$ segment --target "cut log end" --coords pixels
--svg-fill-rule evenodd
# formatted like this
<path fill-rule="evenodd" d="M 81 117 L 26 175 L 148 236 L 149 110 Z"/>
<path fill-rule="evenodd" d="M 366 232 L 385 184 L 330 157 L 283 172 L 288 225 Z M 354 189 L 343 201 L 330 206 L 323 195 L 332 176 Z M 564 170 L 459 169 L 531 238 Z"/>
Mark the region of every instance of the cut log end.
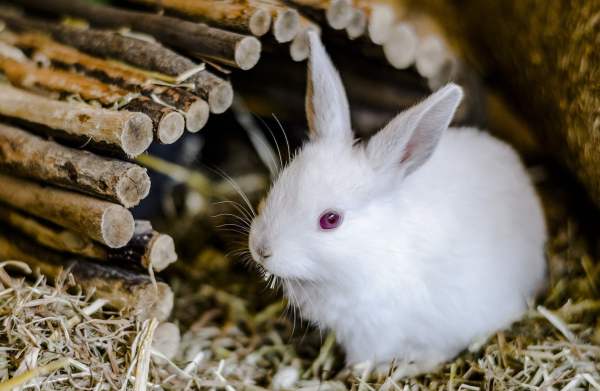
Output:
<path fill-rule="evenodd" d="M 266 10 L 258 9 L 250 16 L 249 25 L 249 29 L 252 34 L 256 36 L 261 36 L 265 34 L 269 31 L 272 19 L 270 14 Z"/>
<path fill-rule="evenodd" d="M 418 41 L 418 37 L 413 27 L 406 23 L 401 23 L 393 27 L 391 31 L 388 39 L 383 46 L 385 57 L 392 66 L 398 69 L 403 69 L 407 68 L 414 63 Z"/>
<path fill-rule="evenodd" d="M 440 88 L 444 85 L 451 81 L 456 79 L 458 73 L 460 73 L 461 65 L 455 58 L 448 56 L 438 71 L 435 75 L 428 78 L 427 83 L 430 89 L 430 90 L 434 91 Z M 463 107 L 467 99 L 463 99 Z"/>
<path fill-rule="evenodd" d="M 176 112 L 170 112 L 162 117 L 158 125 L 157 132 L 157 137 L 159 141 L 163 144 L 171 144 L 178 140 L 183 134 L 185 129 L 185 122 L 184 118 L 180 113 Z"/>
<path fill-rule="evenodd" d="M 436 76 L 441 71 L 449 56 L 445 45 L 442 39 L 436 36 L 428 36 L 419 43 L 416 53 L 416 68 L 419 74 L 426 78 L 431 78 Z"/>
<path fill-rule="evenodd" d="M 181 337 L 179 327 L 173 323 L 169 322 L 164 322 L 157 327 L 154 334 L 152 344 L 152 349 L 158 351 L 168 359 L 171 360 L 177 354 L 181 341 Z M 153 360 L 159 364 L 164 362 L 164 359 L 159 357 L 153 356 Z"/>
<path fill-rule="evenodd" d="M 148 276 L 134 272 L 112 265 L 97 263 L 71 257 L 34 244 L 8 230 L 3 230 L 0 236 L 0 259 L 18 259 L 26 262 L 29 266 L 54 279 L 61 278 L 65 269 L 69 270 L 75 281 L 86 293 L 93 293 L 96 298 L 106 299 L 113 308 L 120 309 L 132 310 L 139 319 L 157 318 L 161 322 L 169 317 L 173 307 L 173 292 L 167 284 L 160 282 L 153 284 Z"/>
<path fill-rule="evenodd" d="M 197 132 L 204 127 L 208 120 L 209 116 L 209 106 L 203 99 L 199 99 L 191 105 L 185 113 L 185 122 L 187 130 L 194 133 Z"/>
<path fill-rule="evenodd" d="M 123 150 L 128 156 L 133 157 L 137 156 L 145 151 L 150 145 L 153 139 L 153 125 L 151 119 L 146 115 L 142 113 L 131 113 L 131 116 L 125 124 L 125 128 L 122 133 L 121 138 L 121 146 Z"/>
<path fill-rule="evenodd" d="M 231 105 L 233 101 L 233 89 L 230 83 L 221 83 L 216 87 L 210 90 L 208 97 L 208 102 L 210 109 L 211 113 L 219 114 L 225 112 Z"/>
<path fill-rule="evenodd" d="M 247 37 L 243 39 L 236 43 L 234 58 L 235 56 L 235 62 L 240 69 L 244 70 L 248 70 L 254 67 L 258 62 L 260 58 L 261 52 L 261 44 L 259 40 L 253 37 Z"/>
<path fill-rule="evenodd" d="M 101 228 L 102 239 L 106 245 L 112 248 L 119 248 L 125 246 L 133 236 L 135 225 L 132 214 L 126 209 L 118 204 L 107 208 L 102 215 Z"/>
<path fill-rule="evenodd" d="M 136 206 L 143 199 L 149 194 L 151 183 L 150 179 L 145 168 L 139 167 L 132 167 L 127 171 L 125 175 L 120 178 L 116 186 L 116 194 L 120 202 L 124 207 L 129 208 Z"/>
<path fill-rule="evenodd" d="M 364 11 L 359 9 L 355 9 L 351 20 L 349 24 L 346 28 L 346 31 L 348 35 L 349 39 L 355 39 L 361 36 L 365 33 L 367 26 L 367 17 Z"/>
<path fill-rule="evenodd" d="M 292 42 L 289 48 L 290 54 L 292 60 L 298 62 L 306 60 L 309 56 L 310 50 L 308 38 L 308 32 L 311 29 L 306 29 L 297 35 Z"/>
<path fill-rule="evenodd" d="M 350 0 L 332 0 L 326 12 L 326 18 L 328 22 L 331 27 L 338 30 L 345 29 L 349 24 L 353 16 L 354 10 L 352 4 Z"/>
<path fill-rule="evenodd" d="M 146 284 L 138 287 L 135 293 L 135 313 L 139 318 L 144 319 L 156 318 L 160 321 L 166 320 L 170 315 L 173 308 L 174 300 L 174 296 L 172 290 L 166 283 L 159 282 L 155 285 L 151 284 Z"/>
<path fill-rule="evenodd" d="M 289 48 L 290 55 L 293 61 L 298 62 L 306 60 L 308 57 L 309 51 L 306 37 L 305 33 L 301 33 L 293 40 Z"/>
<path fill-rule="evenodd" d="M 169 265 L 177 260 L 177 256 L 173 239 L 168 235 L 164 234 L 160 234 L 153 240 L 148 257 L 148 261 L 155 271 L 159 272 L 167 268 Z"/>
<path fill-rule="evenodd" d="M 372 7 L 372 11 L 368 23 L 368 30 L 369 36 L 372 42 L 382 45 L 386 42 L 391 31 L 396 18 L 396 17 L 393 7 L 383 4 L 377 4 Z"/>
<path fill-rule="evenodd" d="M 297 10 L 291 9 L 286 9 L 278 11 L 277 15 L 273 24 L 273 34 L 277 42 L 282 43 L 291 41 L 298 33 L 300 29 L 300 15 Z"/>

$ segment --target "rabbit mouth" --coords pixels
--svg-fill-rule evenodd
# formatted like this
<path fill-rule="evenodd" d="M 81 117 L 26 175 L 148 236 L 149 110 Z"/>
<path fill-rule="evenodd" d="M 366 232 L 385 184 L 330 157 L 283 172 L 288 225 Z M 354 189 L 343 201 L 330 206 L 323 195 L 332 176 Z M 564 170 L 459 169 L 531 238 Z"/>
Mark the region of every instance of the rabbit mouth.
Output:
<path fill-rule="evenodd" d="M 295 285 L 302 284 L 302 285 L 307 284 L 311 282 L 311 280 L 303 278 L 288 276 L 279 275 L 270 271 L 270 270 L 265 267 L 261 265 L 258 265 L 259 272 L 267 285 L 268 288 L 273 289 L 280 287 L 284 285 L 289 284 Z"/>

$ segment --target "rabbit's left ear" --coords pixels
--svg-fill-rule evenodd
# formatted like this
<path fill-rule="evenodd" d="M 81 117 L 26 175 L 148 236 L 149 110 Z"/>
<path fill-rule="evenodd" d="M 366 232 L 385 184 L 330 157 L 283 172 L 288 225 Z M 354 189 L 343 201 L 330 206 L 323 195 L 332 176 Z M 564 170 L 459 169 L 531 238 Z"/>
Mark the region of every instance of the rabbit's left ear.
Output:
<path fill-rule="evenodd" d="M 344 88 L 339 75 L 332 63 L 317 33 L 312 31 L 307 33 L 310 46 L 310 53 L 308 65 L 306 100 L 306 112 L 311 139 L 337 138 L 352 142 L 353 137 L 351 129 L 349 105 Z"/>
<path fill-rule="evenodd" d="M 442 134 L 448 127 L 463 96 L 462 90 L 458 85 L 451 83 L 437 91 L 422 102 L 396 116 L 392 121 L 370 139 L 366 147 L 366 154 L 376 169 L 401 169 L 406 176 L 414 171 L 427 161 L 434 151 Z"/>

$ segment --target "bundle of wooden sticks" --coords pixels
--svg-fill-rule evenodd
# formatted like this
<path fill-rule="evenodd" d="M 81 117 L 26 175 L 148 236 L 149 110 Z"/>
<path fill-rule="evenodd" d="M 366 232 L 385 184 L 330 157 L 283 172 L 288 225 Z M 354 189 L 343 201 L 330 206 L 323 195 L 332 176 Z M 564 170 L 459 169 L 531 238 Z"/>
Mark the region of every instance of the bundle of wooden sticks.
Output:
<path fill-rule="evenodd" d="M 399 72 L 397 78 L 380 82 L 387 85 L 377 88 L 377 78 L 367 81 L 361 71 L 344 72 L 351 100 L 370 100 L 394 112 L 418 98 L 416 94 L 403 101 L 403 90 L 434 88 L 459 76 L 461 65 L 433 23 L 422 15 L 415 15 L 376 1 L 356 0 L 241 0 L 221 1 L 199 0 L 133 0 L 117 7 L 77 0 L 16 0 L 0 4 L 0 75 L 0 166 L 0 258 L 25 260 L 53 277 L 67 267 L 79 284 L 110 300 L 115 307 L 134 306 L 144 317 L 168 318 L 174 296 L 167 284 L 152 282 L 142 268 L 161 271 L 177 259 L 172 237 L 155 231 L 147 221 L 135 221 L 129 209 L 137 205 L 150 193 L 150 180 L 145 168 L 133 160 L 153 143 L 174 144 L 186 131 L 197 132 L 206 125 L 210 115 L 225 112 L 233 102 L 232 73 L 253 68 L 261 59 L 261 53 L 279 51 L 285 43 L 292 61 L 301 62 L 308 57 L 307 31 L 314 30 L 339 47 L 351 42 L 363 58 L 386 67 L 386 73 Z M 246 96 L 268 96 L 269 77 L 293 68 L 293 62 L 281 67 L 281 59 L 265 65 L 264 80 L 255 76 L 239 83 Z M 301 97 L 305 91 L 297 87 L 296 95 Z"/>

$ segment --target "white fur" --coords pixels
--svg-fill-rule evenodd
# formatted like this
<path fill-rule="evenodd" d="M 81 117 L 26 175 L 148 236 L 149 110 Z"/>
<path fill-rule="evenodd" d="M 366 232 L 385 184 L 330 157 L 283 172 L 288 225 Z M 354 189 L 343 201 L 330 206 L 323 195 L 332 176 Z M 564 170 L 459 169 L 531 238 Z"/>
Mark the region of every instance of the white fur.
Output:
<path fill-rule="evenodd" d="M 350 364 L 367 361 L 381 366 L 395 359 L 404 376 L 432 370 L 470 345 L 519 319 L 526 309 L 526 303 L 543 287 L 546 268 L 543 249 L 546 231 L 542 210 L 534 189 L 518 156 L 508 145 L 474 128 L 446 129 L 463 94 L 458 86 L 450 84 L 420 104 L 401 114 L 366 144 L 353 145 L 351 127 L 340 127 L 348 113 L 347 104 L 335 106 L 343 89 L 319 40 L 314 35 L 311 40 L 313 83 L 306 101 L 320 102 L 314 108 L 317 117 L 322 109 L 336 120 L 330 123 L 334 129 L 312 129 L 313 136 L 280 175 L 268 195 L 263 212 L 253 221 L 249 243 L 254 259 L 283 281 L 285 293 L 306 318 L 323 328 L 334 330 Z M 328 208 L 343 212 L 343 222 L 336 230 L 324 231 L 319 228 L 318 217 Z M 317 88 L 316 83 L 340 84 L 333 88 Z M 264 260 L 256 252 L 263 247 L 270 256 Z M 318 127 L 327 119 L 312 122 Z"/>
<path fill-rule="evenodd" d="M 324 49 L 317 34 L 309 33 L 309 40 L 311 47 L 311 52 L 308 63 L 307 91 L 306 100 L 306 110 L 309 127 L 309 135 L 313 138 L 327 138 L 352 137 L 352 133 L 347 131 L 351 129 L 349 107 L 347 97 L 339 75 Z"/>

